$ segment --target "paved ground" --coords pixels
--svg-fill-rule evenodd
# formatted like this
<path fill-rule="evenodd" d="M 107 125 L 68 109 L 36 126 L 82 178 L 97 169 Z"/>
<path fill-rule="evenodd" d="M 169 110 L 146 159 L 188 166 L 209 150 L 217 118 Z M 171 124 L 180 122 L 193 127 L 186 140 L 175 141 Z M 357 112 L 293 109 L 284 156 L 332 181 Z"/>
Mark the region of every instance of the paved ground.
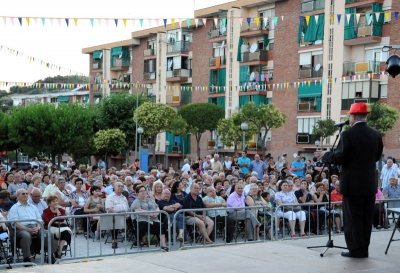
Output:
<path fill-rule="evenodd" d="M 358 259 L 344 258 L 340 256 L 342 249 L 329 249 L 322 259 L 319 254 L 324 248 L 309 250 L 305 247 L 317 245 L 325 245 L 328 237 L 320 237 L 304 239 L 278 241 L 248 244 L 236 244 L 214 247 L 204 247 L 168 252 L 170 253 L 159 252 L 139 254 L 130 254 L 122 256 L 106 257 L 96 260 L 81 260 L 73 262 L 64 262 L 58 265 L 49 265 L 26 268 L 11 269 L 7 272 L 29 272 L 58 273 L 83 271 L 87 273 L 94 272 L 132 272 L 132 270 L 150 272 L 255 272 L 253 270 L 275 272 L 339 272 L 399 272 L 400 262 L 400 242 L 393 242 L 386 256 L 384 252 L 392 231 L 381 231 L 372 233 L 372 240 L 370 248 L 370 259 Z M 345 245 L 343 236 L 333 236 L 335 245 L 341 246 Z M 105 249 L 109 249 L 111 245 L 107 244 Z M 397 233 L 395 238 L 399 238 L 400 234 Z"/>

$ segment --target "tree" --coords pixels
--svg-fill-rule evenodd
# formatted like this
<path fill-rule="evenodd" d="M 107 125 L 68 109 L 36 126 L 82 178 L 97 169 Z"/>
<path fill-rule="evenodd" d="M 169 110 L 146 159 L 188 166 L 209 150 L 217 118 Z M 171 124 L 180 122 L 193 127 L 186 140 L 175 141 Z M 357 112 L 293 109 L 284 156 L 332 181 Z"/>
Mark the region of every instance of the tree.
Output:
<path fill-rule="evenodd" d="M 135 145 L 136 137 L 136 122 L 131 120 L 136 110 L 136 102 L 137 96 L 129 94 L 119 94 L 117 95 L 106 98 L 99 104 L 98 113 L 96 117 L 96 122 L 99 128 L 99 129 L 103 130 L 117 128 L 121 130 L 126 136 L 125 142 L 128 144 L 124 147 L 127 151 L 132 150 Z M 145 96 L 139 95 L 138 98 L 138 105 L 140 106 L 149 99 Z"/>
<path fill-rule="evenodd" d="M 151 137 L 153 143 L 155 146 L 155 138 L 157 134 L 166 131 L 170 126 L 172 121 L 177 118 L 177 113 L 175 109 L 168 105 L 159 103 L 145 102 L 138 109 L 138 125 L 144 129 L 144 136 Z M 152 158 L 152 162 L 155 162 L 155 148 L 154 146 Z M 134 122 L 136 122 L 136 111 L 133 118 Z"/>
<path fill-rule="evenodd" d="M 239 110 L 240 119 L 254 125 L 259 133 L 264 127 L 265 133 L 262 137 L 262 156 L 265 157 L 266 145 L 266 137 L 269 131 L 269 130 L 279 128 L 286 122 L 287 115 L 281 112 L 280 109 L 273 104 L 266 104 L 261 103 L 257 108 L 254 102 L 248 102 Z"/>
<path fill-rule="evenodd" d="M 334 135 L 334 134 L 338 129 L 339 128 L 334 126 L 335 122 L 331 118 L 324 120 L 318 120 L 316 124 L 313 127 L 313 129 L 312 136 L 313 134 L 316 139 L 321 139 L 321 145 L 323 144 L 325 139 L 330 136 Z"/>
<path fill-rule="evenodd" d="M 123 148 L 127 146 L 125 141 L 126 135 L 119 129 L 109 129 L 107 130 L 101 130 L 97 132 L 96 133 L 94 139 L 94 144 L 96 148 L 101 154 L 105 156 L 106 161 L 106 165 L 108 163 L 107 159 L 110 154 L 113 155 L 118 155 Z"/>
<path fill-rule="evenodd" d="M 182 107 L 178 112 L 187 123 L 189 132 L 195 135 L 196 140 L 197 144 L 197 156 L 201 157 L 200 156 L 200 141 L 202 134 L 206 131 L 212 131 L 217 128 L 217 124 L 219 120 L 224 118 L 225 114 L 224 109 L 220 106 L 210 103 L 197 103 L 195 104 L 189 104 Z"/>
<path fill-rule="evenodd" d="M 383 103 L 377 102 L 372 104 L 369 104 L 369 108 L 370 112 L 367 117 L 367 124 L 372 127 L 379 131 L 384 137 L 388 131 L 394 128 L 399 118 L 399 111 L 395 108 Z"/>
<path fill-rule="evenodd" d="M 19 148 L 19 144 L 12 141 L 9 136 L 9 132 L 10 116 L 9 114 L 6 114 L 1 111 L 0 112 L 0 150 L 3 151 L 14 151 L 18 149 Z"/>
<path fill-rule="evenodd" d="M 241 122 L 240 117 L 236 112 L 230 117 L 226 119 L 222 119 L 218 121 L 217 128 L 219 134 L 221 138 L 222 143 L 227 146 L 234 146 L 234 153 L 237 154 L 237 147 L 239 143 L 243 141 L 243 133 L 240 127 Z M 257 128 L 253 124 L 249 124 L 249 128 L 246 132 L 245 137 L 245 141 L 249 141 L 256 132 L 257 134 Z"/>

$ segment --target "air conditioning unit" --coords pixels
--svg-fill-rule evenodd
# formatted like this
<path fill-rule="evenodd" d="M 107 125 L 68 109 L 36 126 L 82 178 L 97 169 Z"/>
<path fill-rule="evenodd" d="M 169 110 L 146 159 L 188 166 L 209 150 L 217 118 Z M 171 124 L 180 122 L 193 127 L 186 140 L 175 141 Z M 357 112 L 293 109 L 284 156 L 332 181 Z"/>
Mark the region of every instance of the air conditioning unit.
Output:
<path fill-rule="evenodd" d="M 309 69 L 301 69 L 299 72 L 299 78 L 304 78 L 311 77 L 312 75 L 312 70 L 311 68 Z"/>
<path fill-rule="evenodd" d="M 219 37 L 219 29 L 214 29 L 210 31 L 212 32 L 211 33 L 210 38 L 214 38 Z"/>
<path fill-rule="evenodd" d="M 210 61 L 209 65 L 211 66 L 215 66 L 216 64 L 216 58 L 214 57 L 210 59 Z"/>
<path fill-rule="evenodd" d="M 100 65 L 100 63 L 93 63 L 93 69 L 99 69 Z"/>
<path fill-rule="evenodd" d="M 296 143 L 301 144 L 309 144 L 310 142 L 310 135 L 308 134 L 297 134 L 296 139 Z"/>
<path fill-rule="evenodd" d="M 150 73 L 144 73 L 144 80 L 150 80 Z"/>
<path fill-rule="evenodd" d="M 309 1 L 311 2 L 302 3 L 302 12 L 304 12 L 313 11 L 314 9 L 314 1 Z"/>
<path fill-rule="evenodd" d="M 306 103 L 298 103 L 298 110 L 299 112 L 304 111 L 310 111 L 310 103 L 308 102 Z"/>
<path fill-rule="evenodd" d="M 180 153 L 180 147 L 178 146 L 172 146 L 172 153 Z"/>
<path fill-rule="evenodd" d="M 369 103 L 369 99 L 367 98 L 357 98 L 359 99 L 354 99 L 354 103 Z"/>
<path fill-rule="evenodd" d="M 359 27 L 358 30 L 358 37 L 360 37 L 371 36 L 372 34 L 372 26 L 362 26 L 364 27 Z"/>

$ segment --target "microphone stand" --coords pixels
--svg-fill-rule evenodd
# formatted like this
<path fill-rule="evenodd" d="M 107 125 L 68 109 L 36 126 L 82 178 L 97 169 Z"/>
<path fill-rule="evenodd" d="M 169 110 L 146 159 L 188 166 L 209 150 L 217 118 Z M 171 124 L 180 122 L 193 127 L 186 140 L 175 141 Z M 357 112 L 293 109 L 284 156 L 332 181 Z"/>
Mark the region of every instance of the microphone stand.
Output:
<path fill-rule="evenodd" d="M 334 244 L 332 238 L 331 230 L 332 222 L 332 217 L 333 215 L 331 207 L 331 191 L 332 193 L 331 184 L 331 179 L 330 174 L 331 170 L 332 158 L 331 156 L 328 163 L 329 164 L 328 171 L 329 188 L 328 193 L 329 198 L 328 199 L 328 240 L 326 244 L 326 245 L 317 246 L 313 246 L 307 247 L 307 249 L 320 248 L 326 247 L 324 251 L 320 253 L 320 257 L 323 257 L 326 252 L 331 248 L 334 248 L 347 249 L 346 247 L 336 246 Z M 334 148 L 345 123 L 338 127 L 340 128 L 335 140 L 332 146 L 332 152 L 334 152 Z M 327 163 L 328 162 L 324 162 L 320 173 L 318 177 L 318 181 Z"/>

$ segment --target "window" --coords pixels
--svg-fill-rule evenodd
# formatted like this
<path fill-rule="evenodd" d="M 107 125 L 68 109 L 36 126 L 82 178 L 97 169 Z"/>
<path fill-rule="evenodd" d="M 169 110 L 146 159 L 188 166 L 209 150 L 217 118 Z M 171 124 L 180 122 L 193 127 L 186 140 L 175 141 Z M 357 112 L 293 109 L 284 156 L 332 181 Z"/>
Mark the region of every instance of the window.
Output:
<path fill-rule="evenodd" d="M 387 84 L 381 84 L 380 87 L 381 92 L 380 93 L 380 98 L 387 98 L 388 86 Z"/>
<path fill-rule="evenodd" d="M 150 59 L 152 60 L 145 60 L 144 63 L 144 72 L 155 72 L 155 59 Z"/>
<path fill-rule="evenodd" d="M 298 133 L 305 133 L 312 134 L 313 128 L 318 120 L 321 118 L 319 117 L 298 117 Z"/>
<path fill-rule="evenodd" d="M 172 57 L 168 57 L 167 60 L 167 71 L 169 71 L 179 69 L 190 69 L 191 63 L 188 57 L 189 56 L 176 56 Z"/>
<path fill-rule="evenodd" d="M 382 52 L 382 47 L 378 48 L 367 48 L 365 51 L 365 60 L 368 61 L 386 62 L 388 57 L 389 52 Z"/>

